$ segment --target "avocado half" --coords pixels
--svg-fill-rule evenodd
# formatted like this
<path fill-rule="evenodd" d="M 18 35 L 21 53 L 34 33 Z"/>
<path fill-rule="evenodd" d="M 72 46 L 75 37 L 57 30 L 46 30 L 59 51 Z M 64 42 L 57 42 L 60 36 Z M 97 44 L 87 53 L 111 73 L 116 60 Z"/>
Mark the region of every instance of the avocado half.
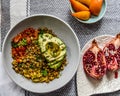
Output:
<path fill-rule="evenodd" d="M 45 33 L 41 33 L 43 34 L 39 34 L 38 43 L 39 41 L 40 48 L 43 55 L 48 63 L 48 64 L 50 67 L 51 68 L 56 69 L 60 67 L 63 62 L 63 60 L 66 55 L 66 46 L 64 42 L 60 39 L 58 37 L 51 35 L 53 34 Z"/>

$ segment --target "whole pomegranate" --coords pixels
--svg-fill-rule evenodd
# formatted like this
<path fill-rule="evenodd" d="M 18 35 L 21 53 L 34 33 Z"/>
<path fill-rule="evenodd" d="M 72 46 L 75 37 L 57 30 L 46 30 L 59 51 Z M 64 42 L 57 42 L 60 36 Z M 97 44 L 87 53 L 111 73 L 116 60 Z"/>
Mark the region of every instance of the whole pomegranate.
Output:
<path fill-rule="evenodd" d="M 116 37 L 115 37 L 108 43 L 106 45 L 103 50 L 105 56 L 107 67 L 108 70 L 116 72 L 114 71 L 118 71 L 116 70 L 120 69 L 120 34 L 117 34 Z"/>
<path fill-rule="evenodd" d="M 99 48 L 97 43 L 96 40 L 93 40 L 91 45 L 89 49 L 84 53 L 83 58 L 83 64 L 85 72 L 92 77 L 96 79 L 101 79 L 104 75 L 106 72 L 107 67 L 106 69 L 106 63 L 104 54 L 102 50 L 102 49 Z"/>

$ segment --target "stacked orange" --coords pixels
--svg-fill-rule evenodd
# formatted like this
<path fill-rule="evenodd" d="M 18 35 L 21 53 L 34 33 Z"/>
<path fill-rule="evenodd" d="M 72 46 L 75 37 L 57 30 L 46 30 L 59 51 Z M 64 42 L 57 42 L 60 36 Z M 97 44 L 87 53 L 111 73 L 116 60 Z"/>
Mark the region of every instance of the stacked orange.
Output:
<path fill-rule="evenodd" d="M 103 2 L 103 0 L 70 0 L 70 2 L 72 6 L 72 8 L 73 8 L 75 12 L 71 14 L 73 15 L 71 16 L 73 16 L 82 20 L 88 20 L 91 16 L 91 14 L 97 16 L 98 16 L 101 10 Z"/>

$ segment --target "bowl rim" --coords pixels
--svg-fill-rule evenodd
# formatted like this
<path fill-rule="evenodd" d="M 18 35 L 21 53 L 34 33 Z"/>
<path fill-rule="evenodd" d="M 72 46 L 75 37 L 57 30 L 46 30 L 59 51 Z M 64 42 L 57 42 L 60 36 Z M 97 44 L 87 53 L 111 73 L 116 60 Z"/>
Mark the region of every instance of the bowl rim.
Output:
<path fill-rule="evenodd" d="M 59 18 L 56 16 L 48 14 L 33 14 L 35 15 L 31 15 L 27 17 L 26 17 L 23 19 L 22 19 L 18 22 L 12 27 L 10 28 L 5 37 L 3 42 L 2 49 L 2 63 L 4 63 L 4 56 L 3 58 L 4 53 L 5 49 L 4 51 L 5 47 L 5 44 L 7 39 L 9 35 L 12 31 L 12 29 L 13 29 L 19 24 L 25 20 L 33 17 L 44 16 L 50 17 L 58 20 L 63 23 L 70 29 L 74 36 L 77 42 L 76 41 L 78 49 L 79 56 L 78 54 L 79 57 L 77 58 L 79 58 L 77 62 L 78 62 L 78 63 L 72 76 L 65 82 L 62 83 L 64 84 L 60 84 L 60 86 L 54 89 L 47 91 L 42 92 L 30 90 L 24 87 L 22 87 L 22 85 L 18 83 L 15 79 L 12 78 L 11 74 L 10 74 L 5 66 L 7 64 L 3 64 L 5 70 L 7 74 L 13 82 L 19 86 L 20 87 L 28 91 L 38 93 L 47 93 L 52 92 L 61 88 L 71 81 L 71 80 L 74 76 L 78 69 L 79 63 L 80 65 L 80 60 L 81 52 L 80 43 L 78 38 L 76 34 L 69 24 L 68 24 L 63 20 Z"/>
<path fill-rule="evenodd" d="M 93 24 L 101 20 L 105 14 L 107 9 L 107 1 L 105 0 L 103 0 L 103 2 L 105 6 L 105 8 L 102 14 L 96 21 L 88 22 L 87 21 L 89 20 L 83 21 L 85 20 L 81 20 L 75 17 L 74 18 L 78 20 L 80 22 L 86 24 Z M 74 11 L 70 2 L 69 1 L 70 6 L 69 4 L 70 8 L 70 10 L 73 14 Z"/>

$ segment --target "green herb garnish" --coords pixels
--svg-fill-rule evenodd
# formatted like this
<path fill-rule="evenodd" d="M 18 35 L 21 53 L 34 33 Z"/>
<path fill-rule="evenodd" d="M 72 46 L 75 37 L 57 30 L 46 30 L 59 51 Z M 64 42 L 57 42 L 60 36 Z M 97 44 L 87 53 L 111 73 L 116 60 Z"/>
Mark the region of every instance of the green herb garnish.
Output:
<path fill-rule="evenodd" d="M 23 46 L 27 45 L 27 40 L 23 38 L 20 42 L 19 40 L 18 46 Z"/>
<path fill-rule="evenodd" d="M 13 48 L 14 48 L 18 47 L 18 43 L 16 43 L 12 41 L 11 44 Z"/>
<path fill-rule="evenodd" d="M 43 76 L 47 76 L 48 74 L 49 73 L 45 70 L 42 70 L 41 72 Z"/>

